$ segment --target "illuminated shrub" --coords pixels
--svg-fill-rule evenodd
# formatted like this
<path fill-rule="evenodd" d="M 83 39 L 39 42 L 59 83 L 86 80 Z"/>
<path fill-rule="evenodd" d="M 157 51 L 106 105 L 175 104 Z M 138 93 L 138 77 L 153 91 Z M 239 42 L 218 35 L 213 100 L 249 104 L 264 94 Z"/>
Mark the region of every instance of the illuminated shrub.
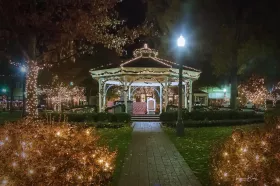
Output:
<path fill-rule="evenodd" d="M 115 153 L 110 153 L 106 147 L 101 147 L 97 145 L 98 138 L 94 130 L 82 128 L 76 126 L 72 126 L 66 123 L 49 124 L 44 121 L 35 121 L 27 119 L 13 123 L 9 123 L 0 128 L 0 185 L 107 185 L 111 178 L 114 167 L 112 164 L 115 158 Z"/>
<path fill-rule="evenodd" d="M 212 178 L 215 186 L 216 185 L 279 185 L 280 183 L 280 128 L 278 127 L 266 132 L 261 132 L 257 130 L 252 132 L 246 132 L 239 130 L 234 131 L 231 137 L 224 143 L 214 149 L 212 156 Z"/>

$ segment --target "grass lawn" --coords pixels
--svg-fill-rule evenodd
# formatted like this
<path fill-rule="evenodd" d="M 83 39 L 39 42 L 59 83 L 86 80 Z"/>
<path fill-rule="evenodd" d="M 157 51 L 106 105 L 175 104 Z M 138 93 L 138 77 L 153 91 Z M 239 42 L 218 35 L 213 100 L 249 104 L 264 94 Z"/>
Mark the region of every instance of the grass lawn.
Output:
<path fill-rule="evenodd" d="M 176 147 L 195 174 L 203 185 L 209 185 L 209 154 L 211 151 L 211 147 L 217 143 L 220 142 L 231 135 L 232 131 L 236 128 L 240 128 L 246 130 L 251 130 L 257 127 L 262 127 L 262 125 L 255 125 L 249 125 L 237 127 L 216 127 L 194 128 L 189 128 L 185 129 L 186 137 L 176 137 L 174 129 L 165 127 L 164 130 L 168 135 L 173 143 L 174 143 Z"/>
<path fill-rule="evenodd" d="M 20 111 L 15 111 L 11 113 L 9 112 L 0 112 L 0 126 L 2 123 L 3 125 L 5 121 L 15 121 L 19 119 L 20 117 L 21 119 L 21 116 L 22 112 Z"/>
<path fill-rule="evenodd" d="M 112 185 L 117 185 L 120 175 L 126 153 L 129 145 L 131 141 L 132 133 L 132 128 L 130 127 L 122 127 L 124 128 L 114 129 L 98 129 L 97 132 L 100 136 L 100 144 L 103 145 L 108 145 L 110 150 L 114 151 L 117 150 L 117 154 L 115 171 L 113 175 L 113 178 Z"/>

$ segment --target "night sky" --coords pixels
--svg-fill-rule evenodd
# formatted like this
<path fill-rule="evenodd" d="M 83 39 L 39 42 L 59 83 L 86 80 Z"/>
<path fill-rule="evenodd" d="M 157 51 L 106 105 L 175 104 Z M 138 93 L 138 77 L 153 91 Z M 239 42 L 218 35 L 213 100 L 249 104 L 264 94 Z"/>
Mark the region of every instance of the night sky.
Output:
<path fill-rule="evenodd" d="M 48 72 L 63 75 L 68 82 L 68 79 L 80 77 L 76 79 L 82 79 L 83 74 L 88 74 L 88 70 L 107 63 L 119 63 L 124 60 L 132 58 L 132 51 L 143 46 L 143 44 L 147 42 L 152 49 L 155 45 L 151 39 L 146 37 L 136 39 L 134 44 L 125 46 L 125 51 L 122 56 L 118 56 L 115 52 L 98 45 L 96 47 L 96 53 L 94 57 L 87 55 L 77 59 L 78 63 L 72 64 L 61 64 L 59 68 L 49 70 Z M 264 33 L 268 35 L 268 36 L 274 34 L 280 41 L 280 35 L 274 33 L 279 33 L 278 16 L 278 3 L 273 2 L 257 1 L 250 0 L 246 1 L 236 0 L 238 1 L 234 1 L 233 8 L 235 8 L 239 6 L 248 8 L 248 11 L 252 9 L 253 13 L 248 24 L 257 24 L 264 21 L 264 25 L 260 25 L 260 29 L 265 29 Z M 210 15 L 206 17 L 200 16 L 201 12 L 195 11 L 192 6 L 195 1 L 191 0 L 188 1 L 183 1 L 181 8 L 187 10 L 179 23 L 182 25 L 191 25 L 194 33 L 199 31 L 198 27 L 201 25 L 205 25 L 203 29 L 207 29 L 207 26 L 214 20 L 228 17 L 227 9 L 222 7 L 229 7 L 228 1 L 219 1 L 214 2 L 209 0 L 204 3 L 220 3 L 216 11 L 217 14 Z M 130 28 L 134 28 L 144 22 L 147 17 L 147 1 L 141 0 L 124 0 L 117 4 L 117 10 L 121 19 L 125 20 L 125 24 Z M 212 72 L 213 70 L 209 62 L 210 55 L 206 57 L 193 53 L 188 60 L 187 65 L 200 69 L 205 72 L 202 75 L 201 80 L 206 82 L 210 80 L 209 84 L 216 81 Z M 14 68 L 11 72 L 11 67 L 5 63 L 5 60 L 1 60 L 0 74 L 4 74 L 15 73 Z M 264 63 L 255 68 L 257 68 L 257 70 L 253 68 L 248 68 L 248 73 L 250 74 L 254 72 L 262 73 L 263 71 L 270 72 L 272 68 L 263 68 Z M 272 74 L 275 78 L 279 78 L 277 73 Z M 207 9 L 207 6 L 202 6 L 201 10 Z M 226 16 L 219 16 L 223 14 Z M 273 62 L 272 66 L 276 64 Z M 222 77 L 224 81 L 226 78 Z M 156 46 L 155 49 L 159 49 Z"/>

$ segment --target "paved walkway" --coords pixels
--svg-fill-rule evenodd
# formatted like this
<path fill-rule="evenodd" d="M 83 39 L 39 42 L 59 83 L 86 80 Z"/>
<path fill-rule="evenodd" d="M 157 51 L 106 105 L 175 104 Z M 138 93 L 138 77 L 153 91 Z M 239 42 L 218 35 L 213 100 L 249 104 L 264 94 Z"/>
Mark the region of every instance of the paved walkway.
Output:
<path fill-rule="evenodd" d="M 134 128 L 132 136 L 132 142 L 129 148 L 129 153 L 125 160 L 120 179 L 119 186 L 200 186 L 200 184 L 194 175 L 191 170 L 177 150 L 173 144 L 164 133 L 161 128 L 159 123 L 151 122 L 136 122 Z"/>

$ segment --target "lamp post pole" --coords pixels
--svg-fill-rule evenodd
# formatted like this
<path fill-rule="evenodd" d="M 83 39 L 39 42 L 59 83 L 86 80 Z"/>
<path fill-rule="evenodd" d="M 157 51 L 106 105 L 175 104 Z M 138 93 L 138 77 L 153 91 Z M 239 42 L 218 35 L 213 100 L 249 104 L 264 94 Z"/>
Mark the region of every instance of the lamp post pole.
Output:
<path fill-rule="evenodd" d="M 182 61 L 180 60 L 182 51 L 179 51 L 179 81 L 178 85 L 179 91 L 179 96 L 178 111 L 178 115 L 176 128 L 176 132 L 177 136 L 184 136 L 184 126 L 182 116 L 182 84 L 183 74 L 182 76 L 183 68 Z M 183 36 L 180 36 L 177 41 L 177 45 L 179 50 L 184 48 L 185 44 L 185 38 L 184 40 Z"/>
<path fill-rule="evenodd" d="M 182 116 L 182 63 L 180 63 L 179 68 L 179 86 L 178 84 L 179 92 L 178 90 L 179 94 L 179 98 L 178 111 L 177 128 L 175 129 L 177 129 L 176 133 L 177 131 L 177 136 L 184 136 L 184 126 Z"/>

